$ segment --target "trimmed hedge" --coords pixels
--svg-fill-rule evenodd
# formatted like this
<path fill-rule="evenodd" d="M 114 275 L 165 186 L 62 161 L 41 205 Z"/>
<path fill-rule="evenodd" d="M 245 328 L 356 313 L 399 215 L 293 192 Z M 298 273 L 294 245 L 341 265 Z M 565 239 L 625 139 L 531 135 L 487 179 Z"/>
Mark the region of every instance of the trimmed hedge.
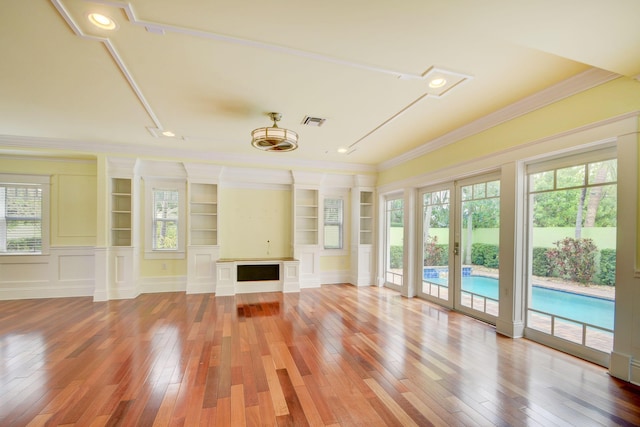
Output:
<path fill-rule="evenodd" d="M 403 246 L 390 246 L 390 268 L 395 269 L 403 268 Z"/>
<path fill-rule="evenodd" d="M 602 249 L 600 252 L 600 260 L 599 267 L 600 271 L 597 277 L 599 283 L 604 285 L 615 286 L 616 262 L 616 251 L 613 249 Z"/>
<path fill-rule="evenodd" d="M 552 272 L 552 267 L 549 262 L 547 255 L 548 248 L 542 247 L 534 247 L 532 257 L 532 274 L 536 276 L 547 277 L 551 276 Z"/>
<path fill-rule="evenodd" d="M 477 265 L 484 266 L 488 268 L 499 268 L 499 254 L 497 245 L 480 243 L 472 243 L 471 258 L 472 264 Z"/>

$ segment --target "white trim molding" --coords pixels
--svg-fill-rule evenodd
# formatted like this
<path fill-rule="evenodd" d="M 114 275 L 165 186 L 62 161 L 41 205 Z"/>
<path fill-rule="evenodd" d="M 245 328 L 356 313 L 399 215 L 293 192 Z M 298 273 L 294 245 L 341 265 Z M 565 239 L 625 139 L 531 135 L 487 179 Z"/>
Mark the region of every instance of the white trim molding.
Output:
<path fill-rule="evenodd" d="M 554 85 L 472 122 L 442 136 L 427 142 L 422 145 L 399 156 L 378 164 L 378 171 L 384 171 L 443 147 L 486 130 L 493 127 L 551 104 L 560 100 L 618 78 L 621 75 L 595 68 L 588 70 Z"/>

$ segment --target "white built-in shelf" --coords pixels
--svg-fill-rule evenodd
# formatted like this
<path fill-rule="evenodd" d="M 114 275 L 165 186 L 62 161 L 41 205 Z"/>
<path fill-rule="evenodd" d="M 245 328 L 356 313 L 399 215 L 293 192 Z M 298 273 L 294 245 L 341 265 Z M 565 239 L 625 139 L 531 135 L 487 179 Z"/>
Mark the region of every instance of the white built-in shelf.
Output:
<path fill-rule="evenodd" d="M 374 212 L 373 195 L 373 191 L 361 191 L 360 196 L 360 244 L 373 244 L 373 231 L 374 225 L 373 216 Z"/>
<path fill-rule="evenodd" d="M 111 183 L 111 246 L 131 246 L 132 238 L 132 180 L 128 178 L 112 178 Z"/>
<path fill-rule="evenodd" d="M 295 189 L 295 243 L 302 245 L 316 245 L 318 242 L 318 190 L 312 189 Z"/>
<path fill-rule="evenodd" d="M 218 220 L 217 185 L 205 183 L 190 183 L 189 208 L 189 214 L 190 244 L 198 246 L 201 245 L 217 245 L 217 228 Z"/>

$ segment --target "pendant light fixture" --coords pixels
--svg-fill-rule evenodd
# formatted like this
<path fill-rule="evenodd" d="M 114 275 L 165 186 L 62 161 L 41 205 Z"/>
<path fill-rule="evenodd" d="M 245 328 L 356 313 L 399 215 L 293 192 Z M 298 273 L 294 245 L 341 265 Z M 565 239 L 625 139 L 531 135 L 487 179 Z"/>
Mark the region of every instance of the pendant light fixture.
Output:
<path fill-rule="evenodd" d="M 296 132 L 286 129 L 278 127 L 276 122 L 280 121 L 282 116 L 280 113 L 272 112 L 268 114 L 273 122 L 273 126 L 258 128 L 251 132 L 252 140 L 251 144 L 256 148 L 265 151 L 278 151 L 282 152 L 295 150 L 298 146 L 298 135 Z"/>

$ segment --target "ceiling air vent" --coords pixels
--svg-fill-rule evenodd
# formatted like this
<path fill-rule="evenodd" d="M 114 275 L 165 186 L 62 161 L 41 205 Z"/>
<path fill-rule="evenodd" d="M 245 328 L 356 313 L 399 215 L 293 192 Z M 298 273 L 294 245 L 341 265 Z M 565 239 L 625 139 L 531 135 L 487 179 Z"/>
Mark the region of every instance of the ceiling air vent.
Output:
<path fill-rule="evenodd" d="M 313 126 L 318 127 L 322 126 L 326 120 L 327 119 L 315 117 L 305 116 L 302 122 L 303 125 Z"/>

